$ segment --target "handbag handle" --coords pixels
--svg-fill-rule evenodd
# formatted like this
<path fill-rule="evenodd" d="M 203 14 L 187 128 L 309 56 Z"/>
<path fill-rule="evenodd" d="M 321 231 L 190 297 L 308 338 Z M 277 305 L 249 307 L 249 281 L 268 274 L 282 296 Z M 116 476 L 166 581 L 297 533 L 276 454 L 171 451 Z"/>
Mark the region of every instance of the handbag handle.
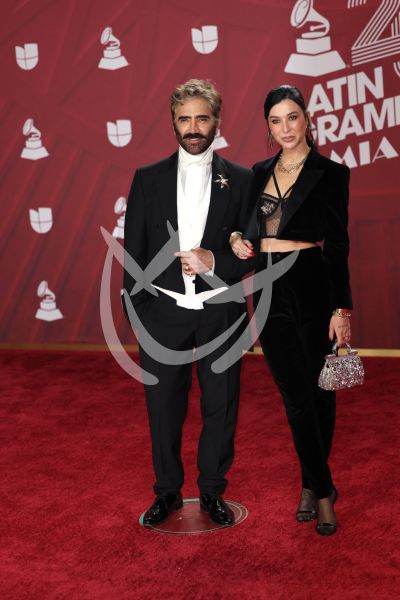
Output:
<path fill-rule="evenodd" d="M 350 354 L 357 354 L 357 350 L 353 349 L 349 343 L 345 341 L 345 345 L 348 356 Z M 337 357 L 339 348 L 337 342 L 337 341 L 335 341 L 332 348 L 332 355 L 336 355 Z"/>

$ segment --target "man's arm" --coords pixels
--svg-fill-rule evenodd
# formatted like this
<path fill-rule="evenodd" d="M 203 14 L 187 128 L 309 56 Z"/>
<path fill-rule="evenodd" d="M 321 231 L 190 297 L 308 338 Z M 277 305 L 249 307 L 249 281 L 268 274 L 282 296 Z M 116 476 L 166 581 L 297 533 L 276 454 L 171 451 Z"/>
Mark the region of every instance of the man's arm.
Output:
<path fill-rule="evenodd" d="M 239 279 L 244 275 L 255 268 L 255 258 L 249 258 L 245 260 L 239 259 L 233 252 L 227 239 L 226 248 L 213 251 L 215 260 L 215 266 L 214 273 L 224 280 L 231 279 Z M 236 222 L 230 233 L 233 231 L 244 231 L 251 213 L 252 205 L 252 196 L 251 191 L 253 179 L 253 173 L 249 170 L 241 185 L 241 196 L 240 209 L 237 216 Z"/>
<path fill-rule="evenodd" d="M 206 249 L 201 247 L 185 252 L 178 252 L 174 254 L 181 260 L 183 270 L 189 274 L 207 274 L 211 271 L 210 276 L 214 273 L 223 280 L 230 279 L 239 279 L 246 273 L 254 269 L 255 265 L 255 259 L 249 259 L 245 261 L 237 258 L 232 251 L 228 239 L 224 248 L 214 249 Z M 244 229 L 246 225 L 249 213 L 250 192 L 252 179 L 252 174 L 249 172 L 242 183 L 240 195 L 241 199 L 240 206 L 233 228 Z"/>
<path fill-rule="evenodd" d="M 142 270 L 147 266 L 147 243 L 145 213 L 145 197 L 142 184 L 141 175 L 141 171 L 137 170 L 135 174 L 128 198 L 127 208 L 125 215 L 124 240 L 124 246 L 125 250 L 138 264 Z M 123 288 L 130 294 L 136 282 L 126 268 L 124 269 Z M 148 298 L 148 292 L 142 290 L 130 298 L 135 306 L 142 304 Z M 126 307 L 122 298 L 124 311 L 128 319 Z"/>

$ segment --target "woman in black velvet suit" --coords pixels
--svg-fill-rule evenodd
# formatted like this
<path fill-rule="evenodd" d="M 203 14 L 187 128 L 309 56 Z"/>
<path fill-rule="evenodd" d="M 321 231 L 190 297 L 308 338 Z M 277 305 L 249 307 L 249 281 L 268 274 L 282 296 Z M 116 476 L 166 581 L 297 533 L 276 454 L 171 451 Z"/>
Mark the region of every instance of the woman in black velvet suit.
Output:
<path fill-rule="evenodd" d="M 294 265 L 273 284 L 272 300 L 266 323 L 258 335 L 270 370 L 283 398 L 301 468 L 302 490 L 296 518 L 303 522 L 318 518 L 316 529 L 321 535 L 330 535 L 336 532 L 336 520 L 333 508 L 337 495 L 328 463 L 335 423 L 335 393 L 318 388 L 318 376 L 335 337 L 339 346 L 350 340 L 350 318 L 352 306 L 348 266 L 349 241 L 347 232 L 349 169 L 319 154 L 314 147 L 310 130 L 310 121 L 301 91 L 291 86 L 281 86 L 268 93 L 264 107 L 271 147 L 275 141 L 281 149 L 275 157 L 255 164 L 250 218 L 243 234 L 236 232 L 231 236 L 232 250 L 243 260 L 248 259 L 256 248 L 259 272 L 267 266 L 268 255 L 274 265 L 293 252 L 299 251 Z M 256 307 L 261 292 L 254 297 Z"/>

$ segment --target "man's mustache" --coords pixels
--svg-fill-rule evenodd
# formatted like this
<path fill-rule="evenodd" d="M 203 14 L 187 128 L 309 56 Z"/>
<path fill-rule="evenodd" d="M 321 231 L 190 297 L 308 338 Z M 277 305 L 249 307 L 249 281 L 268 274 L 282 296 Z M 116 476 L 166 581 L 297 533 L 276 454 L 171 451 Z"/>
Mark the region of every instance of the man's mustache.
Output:
<path fill-rule="evenodd" d="M 193 134 L 187 133 L 189 134 L 185 134 L 183 137 L 184 141 L 186 139 L 207 139 L 205 135 L 199 134 Z"/>

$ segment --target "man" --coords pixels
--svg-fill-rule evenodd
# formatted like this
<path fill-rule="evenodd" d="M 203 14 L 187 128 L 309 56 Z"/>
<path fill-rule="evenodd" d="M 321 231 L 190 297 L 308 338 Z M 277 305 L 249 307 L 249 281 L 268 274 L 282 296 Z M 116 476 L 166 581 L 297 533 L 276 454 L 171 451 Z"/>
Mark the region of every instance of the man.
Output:
<path fill-rule="evenodd" d="M 251 171 L 222 158 L 213 151 L 212 143 L 220 123 L 221 96 L 210 82 L 192 79 L 174 89 L 171 99 L 171 114 L 179 150 L 165 160 L 137 170 L 129 196 L 125 220 L 125 250 L 144 270 L 171 238 L 167 223 L 179 232 L 180 252 L 172 253 L 170 263 L 152 283 L 158 294 L 154 296 L 148 290 L 132 291 L 136 283 L 125 264 L 124 287 L 147 332 L 161 345 L 175 351 L 188 351 L 209 344 L 232 325 L 245 311 L 244 304 L 229 302 L 225 304 L 208 304 L 207 300 L 226 289 L 212 282 L 218 276 L 229 284 L 237 282 L 250 261 L 241 261 L 232 254 L 229 245 L 230 232 L 244 228 Z M 233 343 L 231 338 L 197 361 L 197 370 L 201 391 L 201 406 L 203 425 L 198 447 L 200 506 L 214 522 L 224 525 L 233 524 L 233 514 L 221 496 L 227 485 L 225 476 L 233 461 L 240 378 L 240 360 L 220 374 L 211 369 L 212 363 L 226 352 Z M 181 439 L 192 375 L 192 364 L 165 364 L 143 348 L 139 335 L 141 367 L 158 378 L 157 385 L 144 385 L 152 442 L 152 454 L 156 480 L 154 487 L 156 499 L 144 516 L 144 525 L 152 525 L 164 520 L 172 511 L 182 507 L 181 488 L 184 478 L 181 456 Z"/>

